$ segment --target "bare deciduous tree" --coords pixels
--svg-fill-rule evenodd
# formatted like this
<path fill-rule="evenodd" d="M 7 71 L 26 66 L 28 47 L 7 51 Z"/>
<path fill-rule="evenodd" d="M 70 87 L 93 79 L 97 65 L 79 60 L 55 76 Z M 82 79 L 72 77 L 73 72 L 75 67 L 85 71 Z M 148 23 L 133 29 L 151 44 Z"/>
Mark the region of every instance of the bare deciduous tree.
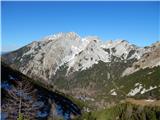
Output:
<path fill-rule="evenodd" d="M 36 91 L 31 84 L 27 81 L 16 81 L 16 85 L 12 87 L 12 89 L 7 90 L 8 96 L 5 102 L 6 103 L 2 105 L 2 111 L 8 113 L 8 116 L 7 120 L 16 120 L 19 114 L 22 114 L 23 116 L 23 118 L 32 120 L 36 119 L 35 118 L 37 110 L 38 112 L 39 106 L 36 101 Z"/>

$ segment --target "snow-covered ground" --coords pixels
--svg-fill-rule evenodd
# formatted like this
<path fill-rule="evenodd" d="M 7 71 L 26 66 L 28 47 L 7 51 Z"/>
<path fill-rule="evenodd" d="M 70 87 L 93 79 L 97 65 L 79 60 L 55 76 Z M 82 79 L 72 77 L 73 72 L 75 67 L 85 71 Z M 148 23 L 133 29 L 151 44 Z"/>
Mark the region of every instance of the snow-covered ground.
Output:
<path fill-rule="evenodd" d="M 143 87 L 141 83 L 135 83 L 135 88 L 131 90 L 128 94 L 128 96 L 133 96 L 139 93 L 142 94 L 146 93 L 147 92 L 157 88 L 157 86 L 153 86 L 155 87 L 151 86 L 147 89 Z"/>
<path fill-rule="evenodd" d="M 128 95 L 129 96 L 133 96 L 140 92 L 143 87 L 142 88 L 142 84 L 138 83 L 135 84 L 136 87 L 129 92 Z"/>

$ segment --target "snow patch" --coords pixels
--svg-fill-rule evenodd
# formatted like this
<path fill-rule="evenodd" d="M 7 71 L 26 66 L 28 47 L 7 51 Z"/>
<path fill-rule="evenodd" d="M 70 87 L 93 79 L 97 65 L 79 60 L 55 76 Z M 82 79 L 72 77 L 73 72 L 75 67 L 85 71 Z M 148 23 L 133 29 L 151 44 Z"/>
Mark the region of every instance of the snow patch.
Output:
<path fill-rule="evenodd" d="M 116 96 L 117 94 L 115 91 L 115 89 L 111 89 L 113 90 L 110 90 L 111 95 Z"/>
<path fill-rule="evenodd" d="M 140 86 L 138 85 L 142 85 L 139 83 L 135 83 L 135 87 Z"/>
<path fill-rule="evenodd" d="M 129 92 L 127 96 L 133 96 L 140 92 L 143 87 L 142 88 L 142 84 L 137 83 L 135 84 L 136 88 L 133 89 Z M 138 85 L 138 86 L 137 87 L 137 85 Z"/>
<path fill-rule="evenodd" d="M 117 94 L 115 91 L 111 93 L 111 95 L 116 96 Z"/>
<path fill-rule="evenodd" d="M 151 85 L 149 88 L 150 89 L 143 88 L 141 83 L 135 83 L 134 87 L 135 85 L 135 88 L 131 90 L 128 94 L 128 96 L 133 96 L 137 94 L 138 93 L 143 94 L 147 92 L 157 88 L 157 86 L 152 87 Z"/>
<path fill-rule="evenodd" d="M 157 88 L 157 86 L 152 87 L 151 85 L 149 89 L 143 88 L 141 92 L 141 94 L 143 94 L 147 92 Z"/>

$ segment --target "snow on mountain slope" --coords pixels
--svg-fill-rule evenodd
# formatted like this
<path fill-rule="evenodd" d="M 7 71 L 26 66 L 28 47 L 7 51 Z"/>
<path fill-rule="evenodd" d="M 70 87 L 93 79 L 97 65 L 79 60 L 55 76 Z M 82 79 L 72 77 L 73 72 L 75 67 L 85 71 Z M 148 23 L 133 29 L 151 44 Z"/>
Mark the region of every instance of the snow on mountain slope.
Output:
<path fill-rule="evenodd" d="M 79 53 L 79 54 L 75 56 L 75 58 L 68 62 L 69 68 L 68 70 L 69 72 L 72 67 L 72 71 L 84 70 L 90 67 L 94 64 L 98 64 L 99 61 L 108 62 L 113 62 L 112 59 L 113 56 L 116 57 L 120 58 L 122 60 L 136 59 L 140 59 L 141 56 L 146 52 L 144 48 L 139 48 L 134 45 L 129 44 L 127 41 L 123 40 L 109 41 L 105 43 L 101 42 L 97 37 L 88 37 L 81 40 L 83 41 L 82 44 L 87 42 L 85 49 L 80 52 Z"/>
<path fill-rule="evenodd" d="M 13 52 L 12 52 L 2 56 L 12 64 L 16 64 L 17 69 L 21 71 L 21 72 L 30 76 L 37 76 L 37 77 L 47 81 L 48 79 L 51 80 L 60 66 L 66 64 L 68 67 L 68 73 L 71 72 L 82 70 L 92 67 L 92 65 L 97 64 L 101 61 L 106 62 L 113 62 L 112 58 L 115 57 L 119 58 L 121 60 L 140 59 L 141 57 L 146 51 L 144 48 L 139 48 L 134 45 L 128 43 L 127 41 L 123 40 L 109 41 L 105 43 L 101 42 L 99 38 L 94 36 L 90 36 L 88 37 L 82 38 L 77 34 L 73 32 L 68 32 L 70 33 L 60 33 L 53 35 L 48 36 L 44 38 L 40 41 L 36 41 Z M 118 61 L 113 61 L 116 62 Z"/>
<path fill-rule="evenodd" d="M 76 48 L 77 50 L 80 43 L 81 43 L 80 38 L 76 33 L 71 32 L 69 33 L 60 33 L 56 35 L 50 36 L 43 39 L 41 40 L 43 41 L 34 42 L 24 47 L 28 50 L 21 55 L 14 58 L 22 63 L 26 61 L 26 62 L 23 67 L 21 64 L 19 70 L 25 74 L 35 75 L 38 76 L 43 79 L 46 80 L 54 75 L 55 71 L 58 69 L 59 65 L 65 62 L 66 61 L 70 61 L 68 60 L 77 53 Z M 28 59 L 27 61 L 25 60 Z"/>
<path fill-rule="evenodd" d="M 123 59 L 131 59 L 135 58 L 139 59 L 144 53 L 145 52 L 143 48 L 140 48 L 134 45 L 129 43 L 128 41 L 124 40 L 118 40 L 114 41 L 109 41 L 104 44 L 106 45 L 101 46 L 105 49 L 109 49 L 107 50 L 110 51 L 112 55 L 119 57 L 121 57 Z"/>
<path fill-rule="evenodd" d="M 72 67 L 72 70 L 76 71 L 80 70 L 84 70 L 90 67 L 94 64 L 97 64 L 100 60 L 105 62 L 109 62 L 110 61 L 109 54 L 103 50 L 100 46 L 102 43 L 95 37 L 86 37 L 88 38 L 84 38 L 82 45 L 82 46 L 79 47 L 82 48 L 83 48 L 85 42 L 86 43 L 84 49 L 80 49 L 82 50 L 76 55 L 74 59 L 73 59 L 68 63 L 69 67 L 68 72 Z"/>

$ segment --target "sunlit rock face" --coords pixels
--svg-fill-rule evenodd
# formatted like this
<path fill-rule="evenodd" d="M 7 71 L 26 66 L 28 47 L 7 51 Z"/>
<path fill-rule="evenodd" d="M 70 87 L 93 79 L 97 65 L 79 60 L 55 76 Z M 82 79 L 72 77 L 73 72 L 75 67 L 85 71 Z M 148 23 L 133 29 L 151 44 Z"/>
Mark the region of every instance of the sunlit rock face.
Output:
<path fill-rule="evenodd" d="M 146 96 L 150 93 L 145 92 L 149 90 L 157 91 L 158 87 L 154 89 L 150 89 L 155 87 L 155 84 L 159 85 L 158 81 L 157 72 L 159 69 L 158 65 L 160 65 L 159 60 L 160 62 L 159 50 L 160 46 L 159 42 L 147 47 L 139 47 L 130 43 L 125 40 L 112 40 L 104 42 L 99 37 L 95 36 L 91 36 L 81 37 L 77 34 L 73 32 L 67 33 L 60 33 L 53 35 L 48 36 L 38 41 L 33 42 L 15 51 L 2 55 L 2 60 L 13 68 L 21 72 L 37 81 L 53 90 L 57 90 L 63 93 L 79 99 L 90 104 L 90 106 L 95 106 L 95 108 L 101 108 L 110 104 L 108 101 L 115 101 L 116 99 L 111 98 L 115 97 L 119 100 L 128 95 L 133 97 L 140 95 Z M 159 92 L 154 92 L 154 98 L 157 98 Z M 139 87 L 133 86 L 137 83 L 143 84 Z M 106 98 L 107 102 L 102 99 L 99 100 L 99 97 Z M 148 81 L 154 83 L 148 85 Z M 87 107 L 84 111 L 90 111 Z M 143 89 L 144 94 L 140 94 Z M 150 77 L 146 78 L 149 73 Z M 140 76 L 142 72 L 144 76 Z M 153 78 L 156 76 L 157 79 Z"/>
<path fill-rule="evenodd" d="M 152 49 L 149 49 L 141 48 L 129 43 L 125 40 L 119 40 L 103 42 L 97 37 L 95 36 L 89 36 L 82 38 L 76 33 L 72 32 L 68 32 L 70 33 L 60 33 L 52 35 L 45 37 L 39 41 L 35 41 L 30 44 L 23 47 L 13 52 L 3 55 L 3 57 L 7 60 L 9 64 L 13 66 L 20 71 L 25 74 L 31 77 L 36 77 L 47 82 L 52 79 L 59 67 L 65 64 L 68 67 L 66 75 L 68 75 L 72 72 L 85 70 L 102 61 L 106 63 L 121 60 L 140 59 L 143 54 L 151 50 Z M 112 58 L 116 57 L 119 59 L 114 59 Z"/>

